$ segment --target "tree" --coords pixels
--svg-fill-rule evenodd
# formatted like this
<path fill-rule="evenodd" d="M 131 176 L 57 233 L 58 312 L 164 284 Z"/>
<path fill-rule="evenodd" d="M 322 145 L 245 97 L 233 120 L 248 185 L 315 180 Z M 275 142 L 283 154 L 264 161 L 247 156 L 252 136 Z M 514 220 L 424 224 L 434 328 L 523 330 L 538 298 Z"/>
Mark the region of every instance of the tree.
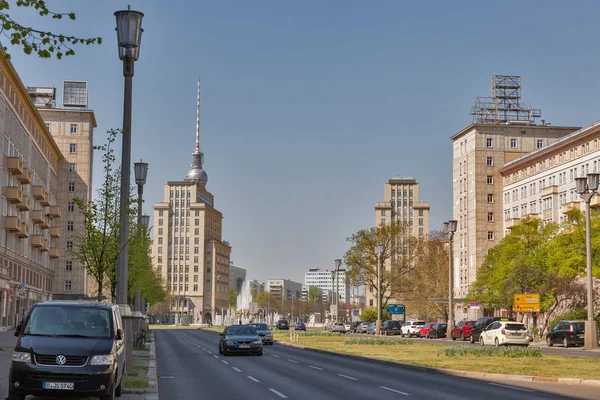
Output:
<path fill-rule="evenodd" d="M 235 288 L 231 287 L 229 289 L 228 295 L 228 299 L 229 307 L 233 309 L 235 309 L 237 306 L 237 300 L 238 294 Z"/>
<path fill-rule="evenodd" d="M 366 307 L 362 309 L 361 318 L 362 322 L 376 322 L 377 318 L 377 308 L 375 307 Z M 389 316 L 386 310 L 382 310 L 382 321 L 390 319 L 389 318 Z"/>
<path fill-rule="evenodd" d="M 0 33 L 10 39 L 10 43 L 15 46 L 22 47 L 25 54 L 37 53 L 40 58 L 51 58 L 53 55 L 60 60 L 63 56 L 70 56 L 75 54 L 73 46 L 80 44 L 90 45 L 102 43 L 102 38 L 98 37 L 92 38 L 84 38 L 39 30 L 32 27 L 23 25 L 13 19 L 8 13 L 11 3 L 7 0 L 0 0 Z M 46 5 L 45 0 L 17 0 L 15 6 L 35 9 L 40 16 L 49 16 L 53 19 L 62 19 L 67 16 L 70 20 L 75 20 L 76 16 L 74 12 L 66 13 L 58 13 L 50 10 Z M 6 53 L 4 58 L 10 58 L 10 54 Z M 3 46 L 3 50 L 7 52 L 7 47 Z"/>
<path fill-rule="evenodd" d="M 376 296 L 380 296 L 383 311 L 391 298 L 396 297 L 401 293 L 403 280 L 407 272 L 413 269 L 414 255 L 416 240 L 411 234 L 411 230 L 407 223 L 394 222 L 390 224 L 361 230 L 347 239 L 352 245 L 344 257 L 347 267 L 347 276 L 350 282 L 364 282 L 367 288 L 373 288 Z M 381 292 L 378 292 L 377 281 L 378 262 L 383 262 L 381 278 Z M 380 259 L 375 251 L 377 245 L 384 247 Z M 389 265 L 388 269 L 385 264 Z"/>
<path fill-rule="evenodd" d="M 310 286 L 308 292 L 308 302 L 314 306 L 320 299 L 321 297 L 319 291 L 320 290 L 316 287 L 314 287 Z"/>

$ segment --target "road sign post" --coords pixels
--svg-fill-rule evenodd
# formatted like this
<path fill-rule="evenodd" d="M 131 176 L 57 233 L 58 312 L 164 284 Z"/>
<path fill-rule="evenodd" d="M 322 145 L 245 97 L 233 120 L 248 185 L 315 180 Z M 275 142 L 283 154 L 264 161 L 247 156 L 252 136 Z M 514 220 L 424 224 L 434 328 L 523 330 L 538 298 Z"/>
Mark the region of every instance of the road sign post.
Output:
<path fill-rule="evenodd" d="M 514 297 L 513 307 L 513 311 L 520 312 L 540 312 L 540 294 L 536 293 L 532 294 L 515 294 Z"/>

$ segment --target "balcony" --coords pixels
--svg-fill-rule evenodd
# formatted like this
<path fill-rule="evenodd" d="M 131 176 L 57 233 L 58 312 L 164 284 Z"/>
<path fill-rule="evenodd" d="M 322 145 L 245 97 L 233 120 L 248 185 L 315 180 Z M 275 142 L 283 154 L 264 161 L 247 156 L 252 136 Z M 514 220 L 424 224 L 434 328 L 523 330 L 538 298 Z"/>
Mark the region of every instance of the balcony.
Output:
<path fill-rule="evenodd" d="M 30 170 L 28 168 L 24 168 L 22 173 L 21 174 L 16 176 L 17 180 L 22 184 L 30 184 L 32 175 Z"/>
<path fill-rule="evenodd" d="M 23 173 L 23 164 L 22 160 L 18 157 L 7 157 L 6 160 L 6 166 L 10 173 L 14 175 L 19 175 Z"/>
<path fill-rule="evenodd" d="M 49 213 L 52 218 L 60 218 L 61 216 L 61 208 L 58 206 L 51 206 L 49 210 Z"/>
<path fill-rule="evenodd" d="M 505 225 L 506 229 L 512 229 L 517 226 L 520 222 L 521 219 L 519 218 L 512 218 L 505 221 Z"/>
<path fill-rule="evenodd" d="M 50 227 L 50 222 L 48 218 L 46 216 L 43 221 L 40 223 L 39 224 L 40 228 L 45 229 L 51 228 Z"/>
<path fill-rule="evenodd" d="M 21 202 L 16 204 L 16 208 L 20 210 L 21 211 L 29 211 L 30 209 L 30 199 L 28 196 L 24 195 Z"/>
<path fill-rule="evenodd" d="M 49 257 L 52 259 L 59 258 L 60 254 L 59 252 L 59 248 L 57 247 L 51 247 L 49 250 Z"/>
<path fill-rule="evenodd" d="M 554 185 L 546 187 L 540 191 L 540 194 L 543 198 L 543 196 L 552 195 L 557 195 L 559 190 L 557 185 Z"/>
<path fill-rule="evenodd" d="M 600 208 L 600 196 L 599 194 L 595 194 L 590 200 L 590 207 L 593 208 Z"/>
<path fill-rule="evenodd" d="M 41 252 L 45 252 L 49 251 L 50 245 L 50 244 L 49 240 L 45 239 L 43 239 L 42 244 L 41 248 L 40 246 L 40 250 Z"/>
<path fill-rule="evenodd" d="M 566 203 L 561 206 L 561 213 L 564 213 L 572 209 L 580 209 L 580 201 L 571 201 L 573 202 Z"/>
<path fill-rule="evenodd" d="M 41 186 L 32 186 L 31 189 L 31 194 L 36 200 L 40 200 L 44 199 L 45 195 L 45 189 Z"/>
<path fill-rule="evenodd" d="M 22 222 L 20 231 L 16 233 L 16 236 L 20 238 L 24 238 L 29 237 L 29 228 L 27 224 Z"/>
<path fill-rule="evenodd" d="M 8 216 L 6 217 L 5 218 L 5 229 L 10 232 L 19 232 L 21 229 L 21 221 L 19 217 L 17 216 Z"/>
<path fill-rule="evenodd" d="M 30 238 L 30 243 L 32 247 L 36 248 L 40 248 L 44 246 L 44 239 L 42 235 L 32 235 Z"/>
<path fill-rule="evenodd" d="M 23 194 L 21 190 L 18 186 L 7 186 L 5 189 L 5 195 L 7 199 L 10 203 L 18 203 L 22 202 Z"/>
<path fill-rule="evenodd" d="M 45 222 L 46 218 L 44 212 L 45 211 L 39 210 L 32 210 L 34 211 L 30 211 L 30 217 L 34 223 L 39 224 L 41 224 Z"/>
<path fill-rule="evenodd" d="M 49 232 L 51 237 L 54 238 L 59 238 L 60 236 L 60 231 L 58 227 L 51 227 Z"/>
<path fill-rule="evenodd" d="M 43 198 L 39 200 L 40 204 L 44 206 L 49 206 L 51 205 L 50 200 L 50 193 L 45 191 L 44 193 L 44 197 Z"/>

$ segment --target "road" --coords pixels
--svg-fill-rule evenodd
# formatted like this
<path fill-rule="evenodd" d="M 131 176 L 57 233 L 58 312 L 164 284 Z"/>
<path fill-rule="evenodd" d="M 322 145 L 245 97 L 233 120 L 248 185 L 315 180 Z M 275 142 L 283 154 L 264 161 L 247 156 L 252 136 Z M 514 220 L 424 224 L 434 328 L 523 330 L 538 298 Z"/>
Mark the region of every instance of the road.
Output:
<path fill-rule="evenodd" d="M 218 333 L 194 329 L 155 330 L 157 353 L 159 392 L 160 400 L 209 399 L 221 398 L 252 400 L 305 399 L 344 399 L 384 397 L 388 399 L 420 398 L 427 399 L 441 398 L 450 400 L 477 399 L 600 399 L 600 392 L 597 387 L 525 382 L 504 381 L 490 382 L 406 369 L 364 360 L 357 360 L 287 347 L 282 345 L 266 346 L 263 356 L 222 356 L 218 354 Z"/>

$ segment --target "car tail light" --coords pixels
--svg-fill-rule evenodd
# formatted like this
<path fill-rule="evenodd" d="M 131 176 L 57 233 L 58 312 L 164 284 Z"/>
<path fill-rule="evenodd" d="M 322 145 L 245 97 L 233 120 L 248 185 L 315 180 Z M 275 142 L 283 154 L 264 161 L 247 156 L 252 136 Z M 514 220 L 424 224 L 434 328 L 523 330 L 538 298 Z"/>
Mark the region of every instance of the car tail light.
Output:
<path fill-rule="evenodd" d="M 569 327 L 569 331 L 568 329 L 567 333 L 571 333 L 575 332 L 573 331 L 573 327 L 571 324 Z"/>
<path fill-rule="evenodd" d="M 413 326 L 410 327 L 413 328 L 413 329 L 417 327 L 413 325 Z"/>

